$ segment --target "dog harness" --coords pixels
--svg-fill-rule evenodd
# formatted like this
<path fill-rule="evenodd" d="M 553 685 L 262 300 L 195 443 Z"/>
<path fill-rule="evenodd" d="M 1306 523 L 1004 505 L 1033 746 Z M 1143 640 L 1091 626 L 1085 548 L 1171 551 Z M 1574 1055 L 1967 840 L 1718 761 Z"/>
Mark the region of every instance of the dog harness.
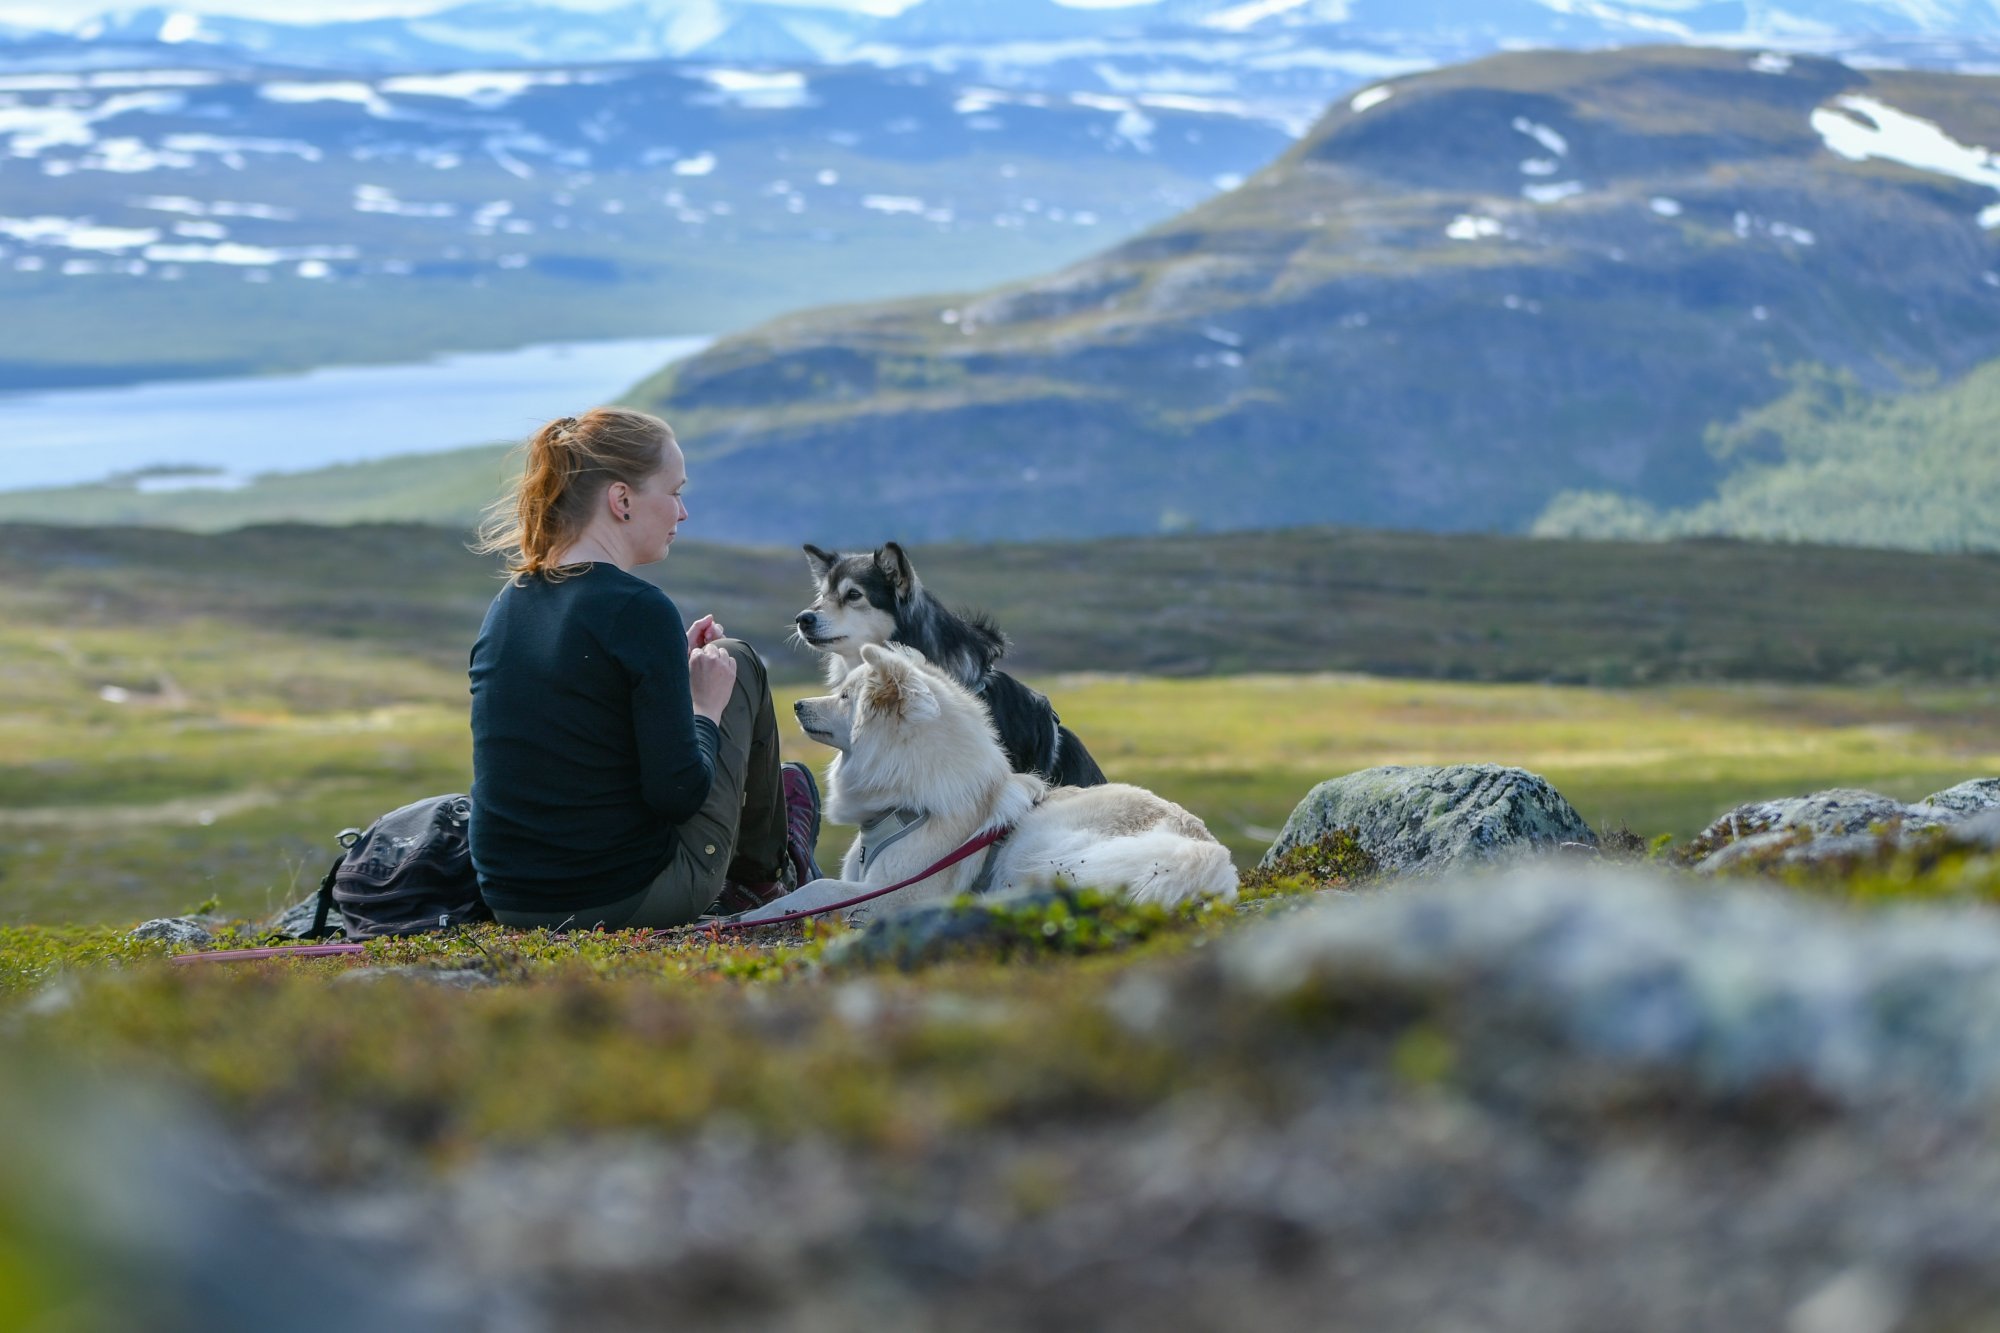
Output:
<path fill-rule="evenodd" d="M 868 865 L 879 858 L 888 848 L 928 823 L 932 817 L 929 812 L 897 807 L 860 824 L 860 867 L 864 873 Z M 987 848 L 978 873 L 968 892 L 975 896 L 987 893 L 994 883 L 999 846 L 997 842 Z"/>
<path fill-rule="evenodd" d="M 889 847 L 928 823 L 931 817 L 929 813 L 907 808 L 897 808 L 882 813 L 860 824 L 860 865 L 863 870 Z"/>

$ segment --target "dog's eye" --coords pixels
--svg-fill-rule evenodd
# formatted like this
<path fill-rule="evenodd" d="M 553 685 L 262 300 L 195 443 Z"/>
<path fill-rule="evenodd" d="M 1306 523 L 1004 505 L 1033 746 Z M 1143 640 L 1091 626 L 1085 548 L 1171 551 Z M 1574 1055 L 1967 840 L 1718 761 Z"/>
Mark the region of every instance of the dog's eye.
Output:
<path fill-rule="evenodd" d="M 862 593 L 858 590 L 851 589 L 844 595 L 844 600 L 848 602 L 858 602 L 862 600 Z"/>

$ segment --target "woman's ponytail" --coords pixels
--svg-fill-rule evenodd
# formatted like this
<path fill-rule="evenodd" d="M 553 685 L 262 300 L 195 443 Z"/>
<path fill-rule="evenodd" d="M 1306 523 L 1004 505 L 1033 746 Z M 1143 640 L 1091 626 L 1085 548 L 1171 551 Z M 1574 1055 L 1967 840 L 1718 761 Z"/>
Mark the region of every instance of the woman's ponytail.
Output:
<path fill-rule="evenodd" d="M 575 542 L 585 529 L 595 501 L 614 480 L 636 487 L 662 466 L 666 445 L 676 442 L 669 425 L 658 417 L 624 408 L 596 408 L 581 417 L 560 417 L 545 424 L 524 445 L 524 470 L 506 493 L 488 509 L 473 549 L 482 554 L 504 553 L 508 575 L 516 580 L 531 574 L 558 581 L 565 571 L 554 563 L 554 556 Z"/>

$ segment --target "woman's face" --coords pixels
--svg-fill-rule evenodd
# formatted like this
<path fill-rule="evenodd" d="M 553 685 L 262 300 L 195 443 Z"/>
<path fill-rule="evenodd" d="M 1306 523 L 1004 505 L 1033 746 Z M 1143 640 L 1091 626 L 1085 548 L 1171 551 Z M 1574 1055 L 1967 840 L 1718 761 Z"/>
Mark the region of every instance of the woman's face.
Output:
<path fill-rule="evenodd" d="M 686 482 L 685 459 L 678 445 L 670 442 L 664 447 L 661 466 L 632 491 L 628 537 L 639 563 L 651 563 L 666 559 L 680 523 L 689 516 L 681 498 Z"/>

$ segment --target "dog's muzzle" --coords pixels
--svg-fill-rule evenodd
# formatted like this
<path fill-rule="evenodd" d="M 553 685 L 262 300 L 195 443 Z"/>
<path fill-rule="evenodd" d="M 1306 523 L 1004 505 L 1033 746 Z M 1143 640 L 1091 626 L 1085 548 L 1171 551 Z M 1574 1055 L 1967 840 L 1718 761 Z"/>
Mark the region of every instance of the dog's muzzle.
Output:
<path fill-rule="evenodd" d="M 811 647 L 823 647 L 827 644 L 839 641 L 839 635 L 829 638 L 821 636 L 817 613 L 809 610 L 799 613 L 794 619 L 801 638 Z"/>

